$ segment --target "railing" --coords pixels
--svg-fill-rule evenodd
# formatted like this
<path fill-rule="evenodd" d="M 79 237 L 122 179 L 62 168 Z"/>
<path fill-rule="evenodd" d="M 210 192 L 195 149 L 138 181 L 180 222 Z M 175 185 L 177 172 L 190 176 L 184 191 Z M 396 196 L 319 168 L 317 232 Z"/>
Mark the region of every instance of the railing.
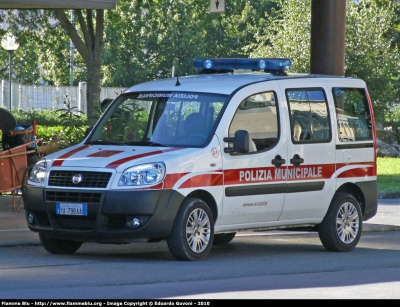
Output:
<path fill-rule="evenodd" d="M 82 112 L 86 113 L 86 88 L 87 90 L 86 82 L 80 82 L 78 86 L 58 86 L 36 85 L 23 85 L 16 82 L 12 82 L 11 90 L 12 106 L 12 110 L 19 109 L 19 110 L 34 109 L 61 109 L 65 108 L 64 101 L 71 102 L 71 106 L 76 106 Z M 0 100 L 0 107 L 3 106 L 10 110 L 10 100 L 9 81 L 2 80 L 1 84 L 2 88 Z M 106 98 L 111 98 L 113 99 L 127 88 L 113 87 L 102 87 L 101 90 L 99 103 Z"/>

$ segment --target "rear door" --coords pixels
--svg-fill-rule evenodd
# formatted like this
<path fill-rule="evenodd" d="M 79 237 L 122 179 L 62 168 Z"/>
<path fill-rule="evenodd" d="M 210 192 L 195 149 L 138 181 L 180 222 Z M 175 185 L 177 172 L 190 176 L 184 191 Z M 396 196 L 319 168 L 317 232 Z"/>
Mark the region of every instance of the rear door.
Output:
<path fill-rule="evenodd" d="M 288 109 L 285 120 L 289 132 L 288 139 L 288 152 L 287 156 L 288 166 L 286 175 L 287 183 L 287 192 L 285 198 L 283 210 L 279 220 L 297 220 L 300 224 L 306 219 L 320 218 L 324 216 L 335 189 L 334 173 L 335 169 L 335 143 L 332 133 L 332 110 L 327 101 L 327 94 L 324 82 L 314 79 L 297 80 L 295 85 L 282 82 L 282 90 Z"/>

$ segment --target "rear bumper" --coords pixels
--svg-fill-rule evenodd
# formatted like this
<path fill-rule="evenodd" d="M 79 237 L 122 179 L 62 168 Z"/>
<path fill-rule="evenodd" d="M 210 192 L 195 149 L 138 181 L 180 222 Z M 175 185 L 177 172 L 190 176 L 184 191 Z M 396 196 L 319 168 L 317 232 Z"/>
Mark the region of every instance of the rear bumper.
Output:
<path fill-rule="evenodd" d="M 373 180 L 375 181 L 359 182 L 358 181 L 357 185 L 361 190 L 364 196 L 364 200 L 365 202 L 364 206 L 363 221 L 366 221 L 376 215 L 378 206 L 378 184 L 377 180 Z"/>

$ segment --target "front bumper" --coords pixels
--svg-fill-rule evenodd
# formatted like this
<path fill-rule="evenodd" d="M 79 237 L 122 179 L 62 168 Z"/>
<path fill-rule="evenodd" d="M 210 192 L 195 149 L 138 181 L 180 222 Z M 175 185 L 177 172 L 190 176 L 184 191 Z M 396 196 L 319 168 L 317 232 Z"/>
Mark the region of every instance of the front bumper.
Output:
<path fill-rule="evenodd" d="M 166 238 L 172 229 L 174 220 L 183 198 L 181 194 L 173 190 L 129 190 L 115 191 L 48 189 L 27 186 L 24 191 L 24 207 L 27 215 L 33 215 L 33 222 L 27 224 L 30 230 L 43 233 L 52 238 L 83 241 L 83 242 L 114 243 L 120 244 L 141 241 L 148 241 Z M 63 203 L 87 203 L 87 216 L 70 216 L 56 214 L 56 202 Z M 132 225 L 132 221 L 136 217 L 140 222 L 139 226 Z"/>

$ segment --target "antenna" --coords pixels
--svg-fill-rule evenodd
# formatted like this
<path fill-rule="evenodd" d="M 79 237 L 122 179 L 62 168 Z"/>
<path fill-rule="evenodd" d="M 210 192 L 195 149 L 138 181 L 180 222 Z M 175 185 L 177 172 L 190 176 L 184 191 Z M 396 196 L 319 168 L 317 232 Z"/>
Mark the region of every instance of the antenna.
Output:
<path fill-rule="evenodd" d="M 181 85 L 178 78 L 178 74 L 177 76 L 176 85 L 174 86 L 180 86 Z"/>

